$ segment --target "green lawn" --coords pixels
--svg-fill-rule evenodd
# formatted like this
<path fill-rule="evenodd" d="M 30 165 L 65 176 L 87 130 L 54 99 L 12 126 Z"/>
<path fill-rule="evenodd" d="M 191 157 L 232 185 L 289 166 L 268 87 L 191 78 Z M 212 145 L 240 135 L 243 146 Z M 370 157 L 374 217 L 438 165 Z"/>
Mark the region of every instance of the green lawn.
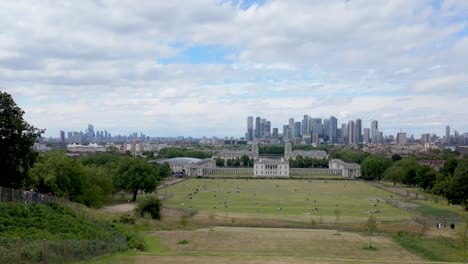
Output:
<path fill-rule="evenodd" d="M 392 194 L 388 192 L 357 181 L 295 180 L 233 179 L 191 179 L 164 189 L 159 192 L 165 195 L 171 194 L 170 198 L 163 202 L 166 207 L 190 209 L 197 209 L 199 213 L 207 215 L 211 213 L 221 216 L 253 218 L 282 219 L 297 221 L 321 220 L 330 222 L 335 220 L 335 210 L 339 210 L 341 214 L 341 221 L 364 221 L 370 216 L 369 210 L 378 210 L 381 212 L 374 214 L 379 220 L 395 220 L 410 219 L 412 215 L 410 212 L 396 208 L 384 203 L 382 199 L 390 198 Z"/>

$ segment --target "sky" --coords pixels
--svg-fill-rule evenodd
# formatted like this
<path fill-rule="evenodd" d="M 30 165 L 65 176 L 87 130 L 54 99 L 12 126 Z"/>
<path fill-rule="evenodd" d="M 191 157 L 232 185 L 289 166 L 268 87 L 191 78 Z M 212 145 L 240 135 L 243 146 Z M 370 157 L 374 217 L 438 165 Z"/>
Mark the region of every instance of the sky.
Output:
<path fill-rule="evenodd" d="M 247 116 L 260 116 L 272 121 L 272 127 L 281 128 L 291 117 L 301 121 L 304 114 L 319 118 L 337 117 L 339 125 L 361 117 L 364 127 L 370 127 L 370 120 L 379 120 L 379 128 L 387 135 L 403 131 L 418 137 L 423 133 L 444 134 L 446 124 L 462 133 L 468 131 L 468 0 L 366 0 L 230 1 L 214 0 L 180 1 L 113 1 L 109 0 L 51 1 L 16 0 L 0 2 L 0 90 L 11 94 L 17 103 L 25 112 L 25 119 L 34 126 L 46 129 L 46 136 L 58 137 L 60 130 L 71 131 L 84 130 L 88 124 L 94 124 L 95 128 L 121 134 L 140 131 L 150 136 L 226 136 L 243 137 L 246 129 Z"/>

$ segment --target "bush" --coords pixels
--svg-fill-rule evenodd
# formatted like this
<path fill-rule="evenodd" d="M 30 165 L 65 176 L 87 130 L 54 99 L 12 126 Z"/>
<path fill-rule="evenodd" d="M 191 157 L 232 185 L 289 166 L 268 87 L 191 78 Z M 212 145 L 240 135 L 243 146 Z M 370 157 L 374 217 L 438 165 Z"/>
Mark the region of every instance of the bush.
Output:
<path fill-rule="evenodd" d="M 117 219 L 119 220 L 114 220 L 114 222 L 118 222 L 117 221 L 124 224 L 133 224 L 131 225 L 135 224 L 136 220 L 134 217 L 128 214 L 124 214 L 126 215 L 122 215 Z"/>
<path fill-rule="evenodd" d="M 139 216 L 144 217 L 145 213 L 149 213 L 151 215 L 152 219 L 160 219 L 160 211 L 161 203 L 158 198 L 153 196 L 149 196 L 139 202 L 137 206 L 136 211 Z"/>

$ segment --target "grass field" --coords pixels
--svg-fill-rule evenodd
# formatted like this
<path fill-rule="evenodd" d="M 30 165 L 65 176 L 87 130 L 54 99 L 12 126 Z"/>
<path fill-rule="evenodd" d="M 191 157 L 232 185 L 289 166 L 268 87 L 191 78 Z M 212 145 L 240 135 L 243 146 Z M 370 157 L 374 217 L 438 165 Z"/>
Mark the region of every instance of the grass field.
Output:
<path fill-rule="evenodd" d="M 212 231 L 205 229 L 184 232 L 184 237 L 189 240 L 189 244 L 184 245 L 176 244 L 181 235 L 179 231 L 166 231 L 154 232 L 148 235 L 157 238 L 154 246 L 158 251 L 136 256 L 131 255 L 113 256 L 101 259 L 93 263 L 213 263 L 346 263 L 430 263 L 405 250 L 389 238 L 378 236 L 373 236 L 373 244 L 376 249 L 372 250 L 367 249 L 368 237 L 357 234 L 344 232 L 337 236 L 333 230 L 276 229 L 260 228 L 248 228 L 218 227 Z"/>
<path fill-rule="evenodd" d="M 198 210 L 199 213 L 207 215 L 212 213 L 218 216 L 224 216 L 244 218 L 285 219 L 295 221 L 319 221 L 330 222 L 335 221 L 335 210 L 340 211 L 340 220 L 345 222 L 364 221 L 372 214 L 368 211 L 380 211 L 373 214 L 380 220 L 399 220 L 410 219 L 412 215 L 410 212 L 393 207 L 382 201 L 391 198 L 393 194 L 357 181 L 295 180 L 228 179 L 191 179 L 164 189 L 159 193 L 171 197 L 163 202 L 168 207 Z"/>

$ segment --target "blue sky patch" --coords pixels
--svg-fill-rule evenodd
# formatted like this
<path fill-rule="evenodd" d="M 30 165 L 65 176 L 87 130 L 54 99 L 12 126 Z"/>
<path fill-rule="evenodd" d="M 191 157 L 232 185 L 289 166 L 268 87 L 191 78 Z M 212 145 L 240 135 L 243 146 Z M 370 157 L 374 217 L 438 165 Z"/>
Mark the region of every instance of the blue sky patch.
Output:
<path fill-rule="evenodd" d="M 158 60 L 159 63 L 166 64 L 228 64 L 232 63 L 232 59 L 228 58 L 230 55 L 236 52 L 232 49 L 228 48 L 217 45 L 195 45 L 184 49 L 180 55 L 174 57 L 162 59 Z"/>

